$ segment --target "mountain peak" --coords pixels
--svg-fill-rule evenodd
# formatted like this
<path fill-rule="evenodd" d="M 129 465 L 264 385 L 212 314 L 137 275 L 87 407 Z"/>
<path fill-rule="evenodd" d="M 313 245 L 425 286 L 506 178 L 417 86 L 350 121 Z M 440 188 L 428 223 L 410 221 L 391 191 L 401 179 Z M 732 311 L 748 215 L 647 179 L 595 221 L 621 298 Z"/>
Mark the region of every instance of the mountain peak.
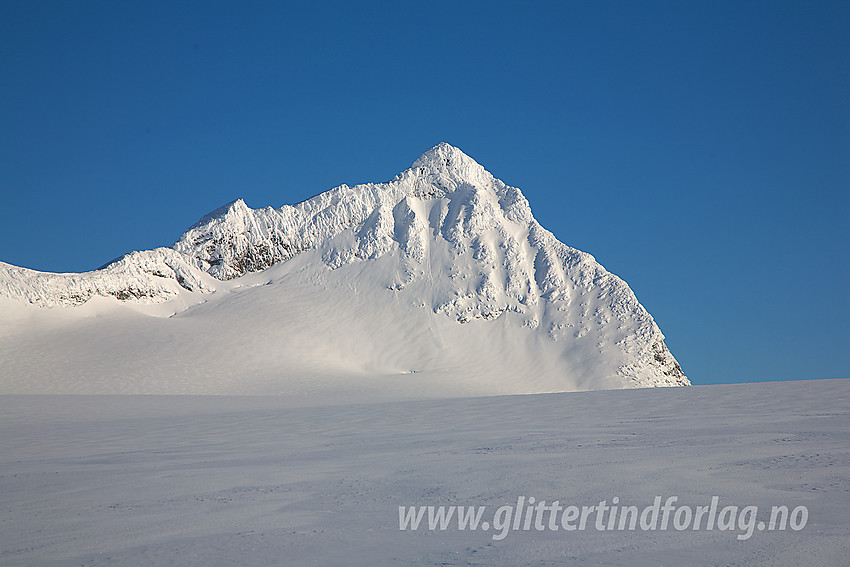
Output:
<path fill-rule="evenodd" d="M 460 149 L 445 142 L 441 142 L 424 152 L 414 163 L 414 166 L 419 166 L 438 165 L 446 167 L 451 167 L 466 160 L 475 162 Z"/>
<path fill-rule="evenodd" d="M 468 353 L 463 349 L 442 354 L 449 337 L 462 334 L 447 322 L 502 321 L 482 331 L 481 340 L 489 344 L 495 329 L 512 329 L 513 338 L 498 348 L 514 351 L 516 360 L 534 360 L 534 371 L 570 377 L 569 389 L 607 386 L 688 384 L 686 378 L 665 345 L 661 331 L 624 282 L 608 272 L 589 255 L 563 244 L 536 222 L 520 189 L 504 184 L 458 148 L 442 142 L 425 152 L 412 166 L 388 182 L 340 186 L 293 205 L 252 210 L 239 198 L 208 214 L 183 234 L 173 248 L 128 256 L 91 275 L 43 276 L 0 265 L 0 296 L 22 297 L 32 303 L 81 303 L 96 293 L 124 300 L 161 301 L 185 292 L 235 289 L 243 285 L 221 283 L 301 257 L 277 273 L 321 283 L 313 292 L 324 298 L 309 309 L 315 309 L 333 294 L 343 293 L 345 306 L 369 294 L 365 309 L 394 313 L 376 327 L 411 318 L 443 330 L 428 332 L 422 358 L 404 362 L 400 368 L 439 367 L 434 362 L 464 364 Z M 394 369 L 410 349 L 408 343 L 381 359 Z M 524 346 L 534 336 L 541 346 L 530 359 Z M 352 290 L 351 298 L 339 290 Z M 522 366 L 515 372 L 531 372 Z"/>
<path fill-rule="evenodd" d="M 461 172 L 472 169 L 477 170 L 483 170 L 484 168 L 460 149 L 445 142 L 442 142 L 423 153 L 414 163 L 410 169 L 423 168 L 432 169 L 432 170 Z"/>
<path fill-rule="evenodd" d="M 213 220 L 236 216 L 244 217 L 250 209 L 242 198 L 238 198 L 220 207 L 205 215 L 190 227 L 190 230 L 206 224 Z"/>
<path fill-rule="evenodd" d="M 496 179 L 482 166 L 458 148 L 447 143 L 442 142 L 423 153 L 412 166 L 397 176 L 395 180 L 411 182 L 415 188 L 415 194 L 419 194 L 423 188 L 433 187 L 444 192 L 450 192 L 463 185 L 490 186 Z"/>

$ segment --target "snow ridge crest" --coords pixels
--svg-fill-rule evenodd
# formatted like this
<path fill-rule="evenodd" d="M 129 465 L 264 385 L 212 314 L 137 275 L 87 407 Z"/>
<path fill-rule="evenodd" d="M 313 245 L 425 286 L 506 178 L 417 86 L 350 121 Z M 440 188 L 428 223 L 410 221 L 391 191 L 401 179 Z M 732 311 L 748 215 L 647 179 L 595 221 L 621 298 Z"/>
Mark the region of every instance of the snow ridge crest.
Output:
<path fill-rule="evenodd" d="M 305 250 L 313 249 L 350 228 L 358 234 L 360 248 L 370 249 L 366 256 L 375 258 L 375 251 L 387 245 L 385 232 L 377 230 L 376 221 L 388 230 L 387 215 L 408 198 L 423 202 L 445 199 L 452 204 L 449 221 L 455 223 L 453 230 L 463 230 L 468 237 L 471 231 L 486 229 L 500 218 L 522 226 L 534 222 L 528 202 L 519 189 L 505 185 L 459 149 L 443 142 L 427 151 L 409 168 L 387 183 L 352 186 L 342 185 L 295 205 L 252 210 L 240 199 L 226 205 L 202 219 L 187 231 L 173 248 L 190 258 L 198 268 L 221 280 L 232 279 L 250 271 L 258 271 L 288 259 Z M 365 243 L 363 238 L 370 233 L 380 242 Z M 399 211 L 407 207 L 415 217 L 417 208 L 408 202 Z M 346 251 L 340 251 L 334 258 L 351 256 Z M 401 232 L 408 230 L 399 226 Z"/>

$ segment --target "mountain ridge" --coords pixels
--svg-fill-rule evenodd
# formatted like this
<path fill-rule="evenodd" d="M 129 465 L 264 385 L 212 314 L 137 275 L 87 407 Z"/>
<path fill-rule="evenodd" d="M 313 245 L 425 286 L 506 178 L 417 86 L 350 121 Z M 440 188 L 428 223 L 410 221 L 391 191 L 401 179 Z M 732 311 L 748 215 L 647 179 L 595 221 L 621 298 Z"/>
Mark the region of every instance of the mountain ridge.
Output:
<path fill-rule="evenodd" d="M 519 189 L 505 184 L 457 148 L 443 142 L 425 152 L 415 163 L 388 182 L 338 186 L 294 205 L 253 209 L 239 198 L 207 214 L 185 231 L 173 247 L 129 253 L 99 270 L 82 274 L 52 274 L 32 271 L 0 263 L 0 295 L 41 306 L 79 305 L 98 295 L 135 303 L 162 303 L 184 295 L 196 298 L 230 288 L 242 277 L 305 255 L 303 268 L 320 279 L 345 267 L 363 264 L 370 273 L 369 285 L 460 324 L 510 317 L 511 324 L 564 346 L 564 352 L 582 351 L 581 360 L 592 359 L 592 342 L 597 339 L 600 361 L 609 358 L 624 385 L 685 385 L 690 384 L 665 344 L 663 334 L 623 280 L 605 270 L 591 255 L 563 244 L 533 218 L 530 205 Z M 377 295 L 375 302 L 389 301 L 389 297 Z"/>

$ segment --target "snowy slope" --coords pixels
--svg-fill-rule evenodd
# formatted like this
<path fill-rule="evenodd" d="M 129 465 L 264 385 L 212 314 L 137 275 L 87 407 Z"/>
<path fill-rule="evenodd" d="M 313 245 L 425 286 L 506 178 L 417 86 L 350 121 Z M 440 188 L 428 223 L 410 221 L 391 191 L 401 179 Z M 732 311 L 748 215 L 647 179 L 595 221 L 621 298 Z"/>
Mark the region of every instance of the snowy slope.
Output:
<path fill-rule="evenodd" d="M 294 408 L 285 397 L 0 396 L 0 562 L 5 566 L 215 565 L 220 566 L 466 566 L 707 567 L 840 567 L 850 558 L 847 506 L 850 489 L 850 380 L 831 380 L 360 404 Z M 678 497 L 677 506 L 705 506 L 717 495 L 721 506 L 758 506 L 757 520 L 767 522 L 772 506 L 808 507 L 808 523 L 802 530 L 755 530 L 749 539 L 740 523 L 721 529 L 676 529 L 599 531 L 592 517 L 583 531 L 519 529 L 496 541 L 494 529 L 460 530 L 454 521 L 445 531 L 398 530 L 398 506 L 488 506 L 481 520 L 492 522 L 496 508 L 516 503 L 519 496 L 563 505 L 596 506 L 601 500 L 645 508 L 656 497 Z"/>
<path fill-rule="evenodd" d="M 0 264 L 0 315 L 10 322 L 0 335 L 0 392 L 175 393 L 316 393 L 328 388 L 397 395 L 465 395 L 688 384 L 657 326 L 623 280 L 607 272 L 589 255 L 564 245 L 534 220 L 528 203 L 519 190 L 505 185 L 457 148 L 442 143 L 425 153 L 408 169 L 387 183 L 337 187 L 297 205 L 253 210 L 239 199 L 200 219 L 172 248 L 133 253 L 95 272 L 84 274 L 44 274 Z M 51 306 L 83 303 L 93 296 L 98 300 L 56 316 L 56 310 L 22 310 L 20 303 Z M 45 351 L 33 360 L 26 353 Z"/>

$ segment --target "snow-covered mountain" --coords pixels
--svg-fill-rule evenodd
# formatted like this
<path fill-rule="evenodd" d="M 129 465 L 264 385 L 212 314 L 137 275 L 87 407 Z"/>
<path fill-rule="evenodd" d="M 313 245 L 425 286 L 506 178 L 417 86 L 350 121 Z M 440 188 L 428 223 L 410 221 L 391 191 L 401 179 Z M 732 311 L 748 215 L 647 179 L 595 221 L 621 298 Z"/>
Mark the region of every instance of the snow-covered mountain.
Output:
<path fill-rule="evenodd" d="M 251 209 L 240 198 L 202 218 L 172 247 L 128 254 L 99 270 L 82 274 L 47 274 L 0 263 L 0 315 L 10 322 L 0 337 L 0 392 L 55 390 L 56 376 L 72 376 L 61 391 L 178 393 L 203 392 L 286 393 L 323 388 L 323 383 L 356 390 L 360 382 L 403 393 L 511 393 L 619 387 L 688 385 L 688 380 L 664 343 L 662 333 L 624 281 L 606 271 L 592 256 L 563 244 L 535 221 L 521 190 L 505 185 L 457 148 L 440 143 L 390 182 L 338 187 L 290 207 Z M 27 362 L 29 348 L 51 353 Z"/>

